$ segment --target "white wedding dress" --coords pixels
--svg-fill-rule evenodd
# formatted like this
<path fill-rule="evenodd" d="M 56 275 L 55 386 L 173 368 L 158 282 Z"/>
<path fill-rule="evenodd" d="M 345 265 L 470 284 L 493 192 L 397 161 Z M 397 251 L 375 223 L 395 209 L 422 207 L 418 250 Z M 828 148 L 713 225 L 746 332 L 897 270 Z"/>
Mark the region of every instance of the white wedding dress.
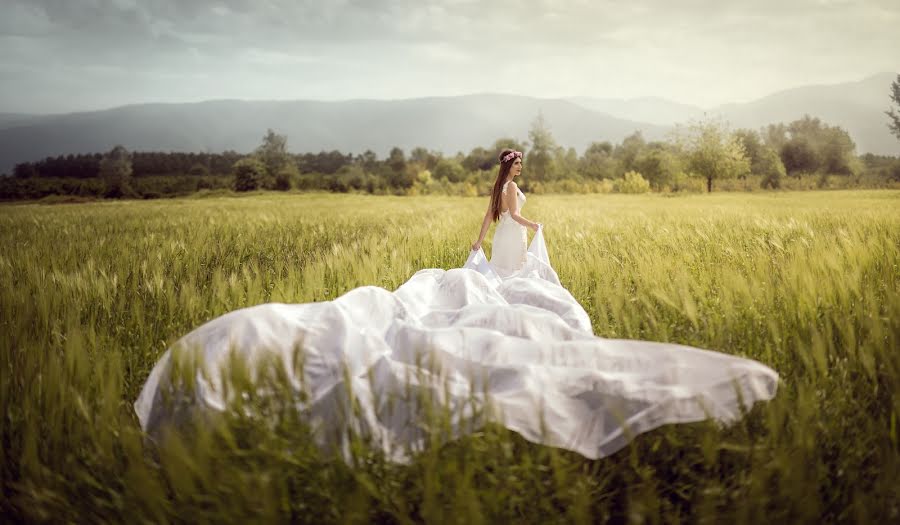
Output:
<path fill-rule="evenodd" d="M 691 422 L 712 418 L 724 422 L 734 421 L 756 401 L 771 399 L 777 391 L 778 373 L 757 361 L 672 343 L 595 337 L 586 311 L 562 285 L 550 263 L 541 228 L 526 250 L 527 233 L 507 215 L 496 228 L 490 262 L 481 249 L 472 252 L 461 269 L 421 269 L 393 292 L 374 286 L 358 287 L 331 301 L 302 304 L 264 304 L 233 311 L 212 320 L 190 332 L 165 353 L 150 374 L 134 406 L 142 427 L 153 437 L 166 425 L 223 412 L 236 393 L 223 384 L 230 349 L 252 372 L 266 359 L 274 359 L 286 374 L 293 405 L 310 424 L 317 442 L 323 446 L 334 445 L 349 459 L 348 428 L 367 436 L 394 461 L 405 461 L 428 442 L 422 404 L 426 398 L 449 409 L 452 437 L 476 431 L 486 421 L 482 409 L 490 403 L 492 418 L 532 442 L 569 449 L 590 458 L 604 457 L 624 447 L 634 436 L 665 424 Z M 172 373 L 174 360 L 198 358 L 205 364 L 191 375 L 187 386 Z M 303 347 L 303 367 L 298 367 L 294 350 Z M 355 399 L 357 410 L 351 411 L 350 397 Z"/>
<path fill-rule="evenodd" d="M 527 228 L 513 220 L 509 210 L 501 213 L 493 238 L 492 257 L 490 262 L 501 277 L 506 277 L 522 268 L 526 261 L 527 241 Z M 526 200 L 524 193 L 517 188 L 516 196 L 520 211 Z M 507 181 L 502 188 L 502 195 L 507 196 L 509 181 Z"/>

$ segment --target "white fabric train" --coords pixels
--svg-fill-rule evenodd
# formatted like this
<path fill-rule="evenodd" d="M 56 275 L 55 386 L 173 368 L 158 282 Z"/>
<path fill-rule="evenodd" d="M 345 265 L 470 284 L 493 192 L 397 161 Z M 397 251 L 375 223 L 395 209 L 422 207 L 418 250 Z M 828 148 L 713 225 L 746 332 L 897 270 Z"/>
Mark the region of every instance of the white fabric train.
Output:
<path fill-rule="evenodd" d="M 677 344 L 594 337 L 587 312 L 561 284 L 550 262 L 541 229 L 529 245 L 525 267 L 510 276 L 500 277 L 480 249 L 471 253 L 462 269 L 421 269 L 393 293 L 376 286 L 358 287 L 331 301 L 302 304 L 264 304 L 225 313 L 188 333 L 163 355 L 148 378 L 134 406 L 143 429 L 153 435 L 166 424 L 225 410 L 229 390 L 221 386 L 230 347 L 251 370 L 268 357 L 283 362 L 291 387 L 308 395 L 297 407 L 310 422 L 320 445 L 337 444 L 347 458 L 346 425 L 370 435 L 393 461 L 406 461 L 411 451 L 420 450 L 426 439 L 411 393 L 428 393 L 452 409 L 452 434 L 458 437 L 484 424 L 472 401 L 490 401 L 502 424 L 530 441 L 572 450 L 592 459 L 606 456 L 624 447 L 634 436 L 665 424 L 698 421 L 710 417 L 726 422 L 740 418 L 742 407 L 774 397 L 779 375 L 757 361 Z M 196 372 L 192 389 L 182 389 L 172 378 L 173 352 L 187 352 L 206 363 L 206 373 Z M 348 419 L 350 390 L 358 403 L 358 417 Z M 298 344 L 304 348 L 302 370 L 292 366 Z"/>

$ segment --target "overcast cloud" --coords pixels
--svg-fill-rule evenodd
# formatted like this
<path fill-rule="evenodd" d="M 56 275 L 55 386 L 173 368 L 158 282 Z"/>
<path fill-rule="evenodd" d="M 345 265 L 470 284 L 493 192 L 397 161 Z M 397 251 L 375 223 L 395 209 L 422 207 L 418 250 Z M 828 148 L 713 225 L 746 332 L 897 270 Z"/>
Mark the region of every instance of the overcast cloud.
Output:
<path fill-rule="evenodd" d="M 707 107 L 722 103 L 747 101 L 788 87 L 858 80 L 879 72 L 900 70 L 900 0 L 882 0 L 626 1 L 546 0 L 477 2 L 473 1 L 231 0 L 0 0 L 0 111 L 42 113 L 96 109 L 141 102 L 180 102 L 228 98 L 255 99 L 381 99 L 493 92 L 549 97 L 578 95 L 623 98 L 658 96 Z"/>

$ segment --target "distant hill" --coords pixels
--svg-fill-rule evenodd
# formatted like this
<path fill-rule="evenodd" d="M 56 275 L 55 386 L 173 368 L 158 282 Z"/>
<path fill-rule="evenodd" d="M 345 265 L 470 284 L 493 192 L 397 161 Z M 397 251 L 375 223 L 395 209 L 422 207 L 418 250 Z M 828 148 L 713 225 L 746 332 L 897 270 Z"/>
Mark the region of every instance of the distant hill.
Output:
<path fill-rule="evenodd" d="M 644 97 L 632 99 L 622 99 L 579 97 L 571 97 L 565 99 L 589 109 L 621 118 L 664 126 L 670 126 L 674 124 L 702 117 L 704 111 L 701 107 L 684 104 L 657 97 Z"/>
<path fill-rule="evenodd" d="M 772 123 L 796 120 L 807 114 L 819 118 L 830 125 L 839 125 L 847 130 L 856 143 L 858 153 L 869 152 L 879 154 L 900 155 L 900 141 L 888 132 L 888 119 L 884 112 L 890 108 L 892 103 L 889 97 L 891 82 L 897 78 L 897 73 L 881 73 L 857 82 L 828 85 L 808 86 L 781 91 L 748 103 L 726 105 L 711 109 L 709 113 L 722 115 L 735 127 L 757 128 Z"/>
<path fill-rule="evenodd" d="M 18 113 L 4 113 L 0 112 L 0 128 L 13 126 L 14 125 L 22 125 L 35 122 L 39 120 L 41 116 Z"/>
<path fill-rule="evenodd" d="M 295 152 L 330 150 L 357 153 L 370 149 L 384 157 L 394 145 L 407 150 L 420 146 L 450 154 L 492 144 L 499 137 L 511 137 L 525 141 L 533 119 L 542 111 L 558 143 L 583 151 L 595 139 L 617 142 L 637 130 L 642 130 L 648 138 L 662 138 L 666 128 L 626 120 L 589 110 L 570 102 L 509 95 L 483 94 L 454 97 L 438 97 L 391 101 L 357 100 L 334 102 L 310 101 L 246 101 L 228 100 L 181 104 L 150 104 L 125 106 L 109 110 L 44 117 L 32 124 L 6 126 L 0 129 L 0 168 L 9 171 L 14 163 L 70 153 L 108 151 L 117 143 L 131 150 L 188 151 L 250 151 L 257 146 L 268 127 L 288 136 L 288 149 Z"/>
<path fill-rule="evenodd" d="M 621 118 L 667 126 L 703 117 L 704 113 L 710 116 L 721 116 L 734 128 L 758 129 L 769 124 L 797 120 L 808 114 L 832 125 L 838 125 L 847 130 L 856 143 L 858 152 L 900 155 L 900 142 L 888 131 L 885 111 L 892 105 L 889 96 L 891 82 L 897 78 L 897 73 L 884 72 L 859 81 L 828 85 L 811 85 L 784 90 L 747 103 L 729 104 L 706 109 L 654 97 L 630 99 L 604 99 L 585 97 L 574 97 L 567 99 L 584 107 Z"/>
<path fill-rule="evenodd" d="M 10 173 L 15 163 L 74 153 L 109 151 L 116 143 L 134 151 L 250 151 L 257 146 L 268 127 L 287 135 L 290 152 L 313 152 L 336 149 L 346 153 L 360 153 L 370 148 L 383 158 L 394 145 L 408 151 L 417 145 L 449 154 L 489 145 L 502 136 L 525 140 L 532 121 L 541 111 L 558 143 L 581 152 L 593 141 L 617 142 L 639 129 L 648 140 L 664 139 L 672 124 L 703 116 L 704 109 L 653 97 L 624 100 L 591 98 L 547 99 L 501 94 L 480 94 L 452 97 L 432 97 L 402 100 L 296 101 L 253 101 L 223 100 L 194 103 L 130 105 L 106 110 L 56 115 L 0 114 L 0 172 Z M 887 131 L 885 111 L 889 106 L 888 90 L 894 73 L 883 73 L 858 82 L 823 86 L 808 86 L 782 91 L 749 103 L 725 105 L 705 111 L 723 116 L 735 127 L 758 128 L 769 123 L 788 122 L 809 114 L 848 129 L 860 152 L 900 155 L 900 143 Z"/>

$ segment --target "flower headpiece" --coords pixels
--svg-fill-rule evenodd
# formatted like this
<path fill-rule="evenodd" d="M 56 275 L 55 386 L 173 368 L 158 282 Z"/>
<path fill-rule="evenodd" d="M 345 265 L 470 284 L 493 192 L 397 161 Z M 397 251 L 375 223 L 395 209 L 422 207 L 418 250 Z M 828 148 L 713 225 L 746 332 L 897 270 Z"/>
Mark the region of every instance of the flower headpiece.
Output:
<path fill-rule="evenodd" d="M 514 158 L 519 157 L 517 158 L 522 158 L 523 154 L 522 152 L 518 151 L 513 151 L 501 158 L 501 163 L 506 162 Z"/>

